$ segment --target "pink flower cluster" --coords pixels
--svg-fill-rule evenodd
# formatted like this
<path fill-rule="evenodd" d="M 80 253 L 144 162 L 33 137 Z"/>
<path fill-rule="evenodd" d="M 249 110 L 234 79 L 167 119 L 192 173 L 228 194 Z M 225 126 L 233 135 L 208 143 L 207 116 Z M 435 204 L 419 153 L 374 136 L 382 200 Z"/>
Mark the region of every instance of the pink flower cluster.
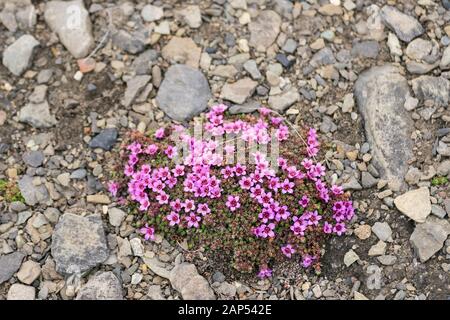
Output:
<path fill-rule="evenodd" d="M 307 134 L 306 147 L 307 156 L 296 166 L 288 164 L 287 158 L 279 157 L 277 163 L 281 170 L 276 172 L 262 153 L 253 153 L 254 165 L 248 166 L 238 163 L 233 166 L 225 165 L 221 155 L 214 152 L 220 145 L 213 140 L 198 140 L 183 131 L 180 126 L 174 126 L 172 130 L 180 132 L 180 140 L 187 144 L 189 151 L 180 164 L 153 166 L 146 159 L 160 157 L 174 159 L 178 153 L 177 146 L 154 143 L 145 146 L 135 141 L 126 147 L 128 159 L 124 169 L 124 174 L 128 179 L 127 190 L 130 199 L 139 205 L 139 210 L 146 213 L 155 214 L 165 212 L 164 218 L 169 226 L 175 228 L 199 228 L 208 215 L 214 214 L 207 203 L 211 200 L 222 201 L 231 214 L 237 215 L 242 209 L 242 193 L 246 193 L 258 208 L 257 212 L 258 224 L 253 227 L 252 232 L 255 237 L 263 239 L 275 239 L 282 225 L 287 224 L 292 237 L 302 237 L 317 229 L 326 234 L 343 235 L 346 230 L 345 222 L 350 221 L 354 214 L 354 209 L 351 201 L 336 201 L 343 192 L 342 188 L 334 185 L 330 187 L 322 180 L 326 173 L 326 167 L 312 159 L 319 153 L 319 145 L 316 130 L 310 129 Z M 207 115 L 208 121 L 203 128 L 212 135 L 234 134 L 244 141 L 267 145 L 272 138 L 269 132 L 270 126 L 277 128 L 275 138 L 282 141 L 289 139 L 289 131 L 280 117 L 270 117 L 271 111 L 266 108 L 259 108 L 260 117 L 254 124 L 240 120 L 225 121 L 224 113 L 228 107 L 221 104 L 213 107 Z M 280 246 L 281 253 L 288 258 L 292 258 L 297 252 L 301 256 L 300 264 L 305 268 L 311 266 L 318 257 L 303 253 L 292 243 L 285 243 Z M 306 193 L 298 195 L 297 184 L 308 181 L 313 184 L 316 193 L 314 197 Z M 230 194 L 224 193 L 223 182 L 236 179 L 240 191 Z M 332 213 L 326 216 L 313 206 L 317 200 L 332 206 Z M 155 227 L 146 225 L 140 230 L 146 240 L 154 240 Z M 114 197 L 118 194 L 120 187 L 117 182 L 110 182 L 108 188 Z M 167 129 L 159 128 L 153 136 L 158 140 L 163 140 L 167 135 Z M 295 196 L 297 207 L 290 207 L 282 198 Z M 265 266 L 258 274 L 262 278 L 272 276 L 272 271 Z M 178 185 L 182 185 L 184 196 L 173 196 L 171 192 Z M 227 145 L 224 151 L 234 153 L 234 147 Z M 151 210 L 156 205 L 157 210 Z"/>

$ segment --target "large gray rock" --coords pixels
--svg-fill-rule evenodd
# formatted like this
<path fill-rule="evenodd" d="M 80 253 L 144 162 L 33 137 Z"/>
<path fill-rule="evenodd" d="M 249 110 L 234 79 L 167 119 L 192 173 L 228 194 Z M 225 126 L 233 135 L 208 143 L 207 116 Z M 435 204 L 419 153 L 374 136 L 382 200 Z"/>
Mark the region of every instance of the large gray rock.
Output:
<path fill-rule="evenodd" d="M 84 217 L 66 212 L 60 219 L 55 228 L 52 238 L 51 252 L 56 264 L 56 269 L 58 272 L 66 275 L 86 271 L 105 261 L 109 257 L 109 252 L 103 227 L 100 215 L 92 215 Z"/>
<path fill-rule="evenodd" d="M 44 204 L 49 200 L 49 194 L 47 189 L 44 184 L 35 185 L 33 182 L 33 177 L 26 175 L 20 179 L 18 183 L 19 189 L 21 193 L 25 200 L 26 204 L 33 206 L 39 203 Z"/>
<path fill-rule="evenodd" d="M 430 216 L 424 223 L 417 224 L 415 229 L 410 238 L 410 241 L 421 261 L 424 262 L 431 258 L 431 257 L 443 247 L 445 241 L 450 233 L 450 224 L 448 221 Z"/>
<path fill-rule="evenodd" d="M 44 15 L 45 21 L 49 26 L 58 36 L 61 42 L 75 58 L 82 58 L 87 56 L 94 43 L 94 39 L 92 35 L 92 27 L 88 12 L 86 9 L 82 0 L 75 0 L 71 1 L 50 1 L 46 3 Z"/>
<path fill-rule="evenodd" d="M 13 253 L 6 255 L 0 256 L 0 286 L 3 282 L 7 281 L 17 272 L 21 265 L 23 259 L 25 255 L 23 253 L 19 252 L 13 252 Z"/>
<path fill-rule="evenodd" d="M 46 100 L 41 103 L 30 103 L 23 107 L 21 109 L 18 114 L 19 120 L 21 122 L 26 123 L 30 125 L 35 128 L 49 128 L 57 124 L 57 121 L 54 115 L 51 114 L 48 102 Z"/>
<path fill-rule="evenodd" d="M 110 272 L 99 272 L 89 279 L 89 280 L 80 290 L 75 300 L 123 300 L 122 287 L 118 279 L 114 274 L 115 273 L 108 271 Z"/>
<path fill-rule="evenodd" d="M 177 265 L 171 270 L 169 279 L 171 282 L 173 288 L 179 292 L 180 292 L 184 300 L 215 300 L 216 298 L 213 291 L 209 285 L 208 281 L 202 276 L 198 274 L 196 267 L 192 264 L 187 263 L 183 263 Z"/>
<path fill-rule="evenodd" d="M 207 108 L 207 102 L 211 97 L 211 93 L 208 82 L 203 74 L 198 70 L 186 65 L 174 65 L 167 70 L 165 77 L 159 89 L 156 99 L 158 106 L 171 118 L 178 121 L 185 121 L 200 113 Z"/>
<path fill-rule="evenodd" d="M 281 19 L 279 15 L 274 11 L 270 10 L 266 10 L 261 12 L 254 21 L 249 24 L 250 38 L 249 45 L 257 48 L 261 47 L 265 50 L 273 44 L 277 37 L 280 31 Z"/>
<path fill-rule="evenodd" d="M 413 155 L 412 151 L 413 143 L 410 137 L 413 130 L 413 122 L 409 114 L 403 106 L 407 95 L 409 95 L 409 88 L 406 79 L 401 75 L 396 67 L 389 65 L 374 67 L 362 73 L 356 82 L 354 93 L 358 107 L 364 121 L 366 135 L 372 149 L 374 163 L 385 177 L 388 181 L 392 179 L 401 182 L 408 168 L 407 162 Z"/>
<path fill-rule="evenodd" d="M 401 12 L 396 8 L 391 6 L 385 5 L 380 12 L 381 17 L 385 25 L 389 28 L 396 33 L 397 37 L 401 40 L 408 43 L 415 38 L 419 36 L 424 33 L 424 29 L 417 19 Z"/>
<path fill-rule="evenodd" d="M 5 67 L 12 73 L 17 76 L 20 76 L 30 66 L 35 48 L 39 46 L 39 42 L 31 35 L 23 35 L 12 44 L 4 50 L 2 62 Z"/>
<path fill-rule="evenodd" d="M 416 78 L 411 81 L 413 90 L 416 97 L 421 100 L 433 100 L 437 106 L 448 106 L 450 99 L 450 81 L 442 77 L 436 77 L 424 75 Z"/>

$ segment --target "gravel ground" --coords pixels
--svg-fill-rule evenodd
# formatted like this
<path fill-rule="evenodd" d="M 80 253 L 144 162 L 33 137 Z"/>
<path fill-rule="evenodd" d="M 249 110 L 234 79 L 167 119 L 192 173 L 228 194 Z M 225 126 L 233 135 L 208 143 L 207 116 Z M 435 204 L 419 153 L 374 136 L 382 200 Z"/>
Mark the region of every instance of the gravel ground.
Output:
<path fill-rule="evenodd" d="M 371 299 L 417 300 L 450 298 L 450 187 L 445 177 L 450 178 L 450 2 L 438 0 L 421 1 L 311 0 L 305 1 L 271 0 L 112 1 L 104 0 L 42 1 L 0 0 L 0 182 L 7 185 L 7 192 L 0 193 L 0 299 L 268 299 Z M 110 199 L 103 184 L 124 134 L 131 129 L 143 132 L 169 122 L 188 122 L 216 102 L 225 102 L 238 113 L 255 111 L 262 104 L 282 113 L 293 123 L 317 127 L 324 147 L 329 181 L 337 182 L 352 192 L 358 213 L 345 237 L 333 239 L 324 250 L 322 275 L 298 271 L 296 266 L 286 265 L 269 281 L 229 274 L 200 251 L 188 251 L 182 243 L 175 248 L 159 236 L 154 243 L 144 242 L 133 226 L 135 218 Z"/>

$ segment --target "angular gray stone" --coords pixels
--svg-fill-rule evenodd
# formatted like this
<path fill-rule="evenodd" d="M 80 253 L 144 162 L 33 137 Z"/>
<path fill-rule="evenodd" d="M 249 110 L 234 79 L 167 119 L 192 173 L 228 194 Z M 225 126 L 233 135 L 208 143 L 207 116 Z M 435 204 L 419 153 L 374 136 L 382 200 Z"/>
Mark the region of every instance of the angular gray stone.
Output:
<path fill-rule="evenodd" d="M 274 11 L 270 10 L 265 10 L 260 13 L 249 25 L 250 37 L 249 45 L 256 48 L 260 47 L 266 49 L 272 45 L 275 41 L 280 31 L 281 23 L 281 19 L 279 15 Z"/>
<path fill-rule="evenodd" d="M 262 76 L 258 68 L 257 64 L 255 60 L 247 60 L 243 65 L 244 68 L 249 74 L 252 78 L 252 79 L 257 80 L 261 79 Z"/>
<path fill-rule="evenodd" d="M 416 78 L 411 81 L 413 90 L 416 97 L 422 101 L 427 100 L 433 100 L 437 106 L 448 106 L 450 99 L 450 81 L 442 77 L 436 77 L 424 75 Z"/>
<path fill-rule="evenodd" d="M 258 83 L 254 81 L 249 78 L 245 78 L 237 81 L 231 84 L 227 83 L 223 86 L 220 96 L 223 99 L 231 101 L 235 103 L 240 104 L 244 103 L 253 93 Z"/>
<path fill-rule="evenodd" d="M 385 25 L 390 29 L 395 32 L 398 38 L 403 41 L 409 43 L 410 41 L 424 33 L 424 29 L 417 19 L 411 16 L 405 14 L 400 11 L 394 7 L 386 5 L 380 10 L 380 15 Z"/>
<path fill-rule="evenodd" d="M 274 95 L 269 97 L 268 103 L 270 107 L 274 110 L 278 112 L 283 112 L 288 108 L 298 101 L 300 100 L 300 95 L 296 89 L 292 88 L 284 92 L 279 95 Z"/>
<path fill-rule="evenodd" d="M 370 188 L 376 185 L 378 181 L 379 180 L 375 178 L 368 172 L 365 171 L 361 173 L 361 183 L 364 189 L 365 188 Z"/>
<path fill-rule="evenodd" d="M 261 107 L 261 104 L 259 102 L 252 100 L 240 105 L 232 105 L 228 110 L 230 114 L 234 114 L 251 113 L 257 110 Z"/>
<path fill-rule="evenodd" d="M 99 272 L 92 276 L 87 283 L 83 286 L 81 288 L 77 295 L 76 300 L 123 300 L 122 286 L 118 279 L 113 272 L 110 271 L 106 272 Z"/>
<path fill-rule="evenodd" d="M 425 262 L 428 260 L 443 247 L 445 241 L 450 233 L 450 224 L 448 221 L 430 216 L 424 223 L 417 224 L 415 229 L 410 238 L 410 241 L 415 250 L 416 253 L 419 257 L 421 262 Z"/>
<path fill-rule="evenodd" d="M 187 24 L 190 28 L 194 28 L 195 29 L 200 27 L 202 23 L 201 14 L 201 12 L 199 6 L 195 5 L 190 5 L 178 10 L 175 10 L 175 17 L 178 21 L 182 21 Z"/>
<path fill-rule="evenodd" d="M 156 6 L 148 4 L 143 7 L 141 13 L 142 18 L 147 22 L 151 22 L 159 20 L 164 16 L 164 13 L 163 8 Z"/>
<path fill-rule="evenodd" d="M 22 160 L 28 165 L 35 168 L 41 166 L 45 158 L 43 152 L 41 151 L 28 151 L 22 154 Z"/>
<path fill-rule="evenodd" d="M 127 81 L 127 88 L 125 92 L 124 97 L 122 101 L 122 105 L 126 107 L 130 106 L 134 101 L 139 94 L 143 91 L 149 81 L 150 81 L 151 77 L 150 75 L 138 75 Z"/>
<path fill-rule="evenodd" d="M 76 58 L 82 58 L 86 57 L 94 44 L 94 39 L 92 35 L 92 27 L 88 12 L 86 9 L 82 0 L 74 0 L 72 1 L 50 1 L 46 3 L 44 15 L 45 20 L 53 32 L 57 34 L 61 42 L 72 55 Z"/>
<path fill-rule="evenodd" d="M 182 263 L 177 265 L 171 270 L 169 279 L 171 282 L 173 288 L 179 292 L 180 292 L 184 300 L 215 300 L 216 298 L 213 291 L 209 285 L 208 281 L 202 276 L 198 274 L 196 267 L 192 264 L 186 263 Z"/>
<path fill-rule="evenodd" d="M 44 102 L 36 104 L 30 103 L 25 106 L 18 112 L 19 122 L 26 123 L 36 128 L 49 128 L 57 124 L 57 120 L 56 120 L 55 116 L 50 113 L 49 105 L 46 99 Z"/>
<path fill-rule="evenodd" d="M 392 230 L 387 222 L 376 222 L 372 227 L 372 231 L 381 241 L 386 242 L 391 242 L 393 241 L 392 236 Z"/>
<path fill-rule="evenodd" d="M 25 256 L 23 253 L 17 251 L 12 253 L 5 255 L 0 256 L 0 285 L 4 282 L 9 280 L 19 269 L 21 265 L 22 261 Z"/>
<path fill-rule="evenodd" d="M 26 175 L 20 179 L 18 183 L 19 189 L 21 193 L 24 198 L 27 205 L 33 206 L 39 203 L 44 204 L 49 200 L 49 194 L 46 186 L 42 184 L 38 185 L 33 185 L 33 177 Z"/>
<path fill-rule="evenodd" d="M 142 52 L 145 48 L 145 44 L 140 37 L 139 37 L 135 34 L 131 34 L 124 30 L 119 30 L 112 35 L 112 40 L 113 44 L 123 50 L 128 52 L 132 54 L 136 54 Z"/>
<path fill-rule="evenodd" d="M 158 106 L 171 118 L 178 121 L 186 121 L 197 115 L 207 108 L 208 101 L 211 97 L 211 93 L 208 82 L 203 74 L 198 70 L 186 65 L 172 65 L 167 71 L 159 89 L 156 99 Z"/>
<path fill-rule="evenodd" d="M 89 142 L 89 147 L 94 148 L 100 148 L 106 150 L 111 150 L 115 143 L 117 139 L 118 133 L 117 134 L 117 129 L 113 128 L 108 128 L 104 129 Z"/>
<path fill-rule="evenodd" d="M 336 59 L 333 52 L 330 47 L 325 47 L 320 50 L 313 55 L 309 63 L 312 67 L 316 68 L 321 66 L 328 65 L 336 63 Z"/>
<path fill-rule="evenodd" d="M 108 211 L 109 221 L 112 226 L 119 227 L 125 218 L 126 217 L 126 213 L 122 210 L 118 208 L 110 208 Z"/>
<path fill-rule="evenodd" d="M 92 215 L 84 217 L 70 213 L 66 213 L 60 219 L 54 230 L 52 237 L 51 252 L 56 264 L 56 270 L 60 273 L 68 275 L 80 272 L 81 273 L 87 271 L 105 261 L 109 257 L 109 252 L 103 227 L 100 215 Z"/>
<path fill-rule="evenodd" d="M 426 186 L 418 189 L 409 191 L 399 196 L 394 199 L 394 203 L 399 211 L 415 221 L 419 223 L 423 223 L 431 212 L 431 203 L 430 199 L 429 190 Z"/>
<path fill-rule="evenodd" d="M 372 149 L 373 158 L 373 162 L 385 177 L 388 181 L 392 179 L 401 182 L 408 168 L 408 160 L 413 157 L 412 149 L 413 145 L 411 138 L 411 134 L 414 128 L 413 122 L 410 115 L 404 107 L 406 96 L 409 95 L 409 88 L 406 79 L 399 73 L 398 69 L 390 65 L 384 65 L 386 66 L 374 67 L 362 73 L 356 82 L 354 92 L 358 107 L 364 121 L 366 135 Z"/>
<path fill-rule="evenodd" d="M 39 42 L 31 35 L 23 35 L 12 44 L 5 49 L 3 53 L 3 57 L 2 62 L 5 67 L 12 73 L 17 76 L 19 76 L 30 66 L 35 48 L 39 46 Z"/>
<path fill-rule="evenodd" d="M 358 42 L 353 45 L 352 50 L 351 52 L 352 56 L 375 59 L 378 55 L 380 48 L 378 42 L 374 40 L 369 40 L 371 41 L 366 41 Z"/>

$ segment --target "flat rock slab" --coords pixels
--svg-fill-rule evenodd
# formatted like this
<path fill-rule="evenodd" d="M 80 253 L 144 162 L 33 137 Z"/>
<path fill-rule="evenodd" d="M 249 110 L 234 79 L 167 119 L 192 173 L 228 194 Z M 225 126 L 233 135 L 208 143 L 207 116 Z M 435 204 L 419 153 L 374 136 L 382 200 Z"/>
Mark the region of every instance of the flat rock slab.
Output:
<path fill-rule="evenodd" d="M 201 54 L 201 48 L 196 45 L 194 41 L 190 38 L 173 37 L 168 43 L 167 45 L 162 48 L 161 53 L 163 58 L 172 63 L 176 63 L 185 64 L 193 68 L 198 68 Z"/>
<path fill-rule="evenodd" d="M 19 269 L 21 265 L 22 261 L 25 256 L 23 253 L 19 252 L 13 252 L 13 253 L 6 255 L 0 256 L 0 285 L 4 282 L 9 280 Z"/>
<path fill-rule="evenodd" d="M 410 218 L 419 223 L 423 223 L 431 212 L 431 203 L 430 199 L 429 190 L 426 186 L 418 189 L 409 191 L 404 194 L 399 196 L 394 199 L 394 203 L 398 210 Z"/>
<path fill-rule="evenodd" d="M 180 122 L 188 120 L 197 115 L 207 108 L 208 101 L 211 97 L 211 93 L 208 82 L 202 72 L 186 65 L 172 65 L 167 71 L 159 89 L 156 99 L 158 106 L 171 118 Z"/>
<path fill-rule="evenodd" d="M 425 223 L 417 224 L 415 229 L 410 238 L 410 241 L 416 252 L 421 262 L 425 262 L 428 260 L 443 247 L 445 241 L 450 234 L 450 224 L 448 221 L 430 216 Z"/>
<path fill-rule="evenodd" d="M 46 3 L 44 15 L 45 20 L 53 32 L 57 34 L 61 42 L 75 58 L 82 58 L 87 56 L 94 43 L 94 39 L 92 35 L 92 27 L 88 12 L 86 9 L 82 0 L 75 0 L 71 1 L 50 1 Z"/>
<path fill-rule="evenodd" d="M 366 135 L 372 149 L 374 163 L 378 168 L 387 180 L 395 180 L 403 183 L 403 178 L 408 168 L 407 161 L 413 157 L 413 142 L 410 137 L 414 127 L 414 125 L 410 115 L 403 106 L 406 98 L 409 94 L 409 88 L 406 79 L 401 75 L 396 67 L 389 65 L 374 67 L 362 73 L 356 82 L 354 93 L 358 107 L 364 121 Z"/>
<path fill-rule="evenodd" d="M 35 128 L 49 128 L 57 124 L 57 120 L 56 120 L 55 116 L 50 113 L 50 108 L 47 100 L 42 101 L 44 102 L 38 103 L 28 103 L 26 106 L 22 107 L 18 114 L 19 122 L 26 123 L 30 125 Z"/>
<path fill-rule="evenodd" d="M 12 285 L 9 289 L 7 296 L 7 300 L 35 300 L 36 290 L 34 287 L 16 283 Z"/>
<path fill-rule="evenodd" d="M 60 219 L 55 228 L 52 238 L 51 252 L 56 264 L 56 270 L 60 273 L 68 275 L 79 272 L 83 273 L 103 262 L 108 258 L 109 252 L 103 227 L 100 215 L 92 215 L 84 217 L 66 212 Z"/>
<path fill-rule="evenodd" d="M 17 76 L 20 76 L 30 66 L 35 48 L 39 46 L 39 42 L 31 35 L 23 35 L 12 44 L 4 50 L 2 62 L 5 67 L 7 67 L 10 72 Z"/>
<path fill-rule="evenodd" d="M 173 288 L 179 292 L 180 292 L 184 300 L 215 300 L 216 298 L 213 291 L 209 285 L 208 281 L 202 276 L 198 274 L 196 267 L 192 264 L 186 263 L 181 264 L 177 265 L 171 270 L 169 279 L 171 282 Z"/>
<path fill-rule="evenodd" d="M 394 7 L 386 5 L 380 10 L 380 14 L 383 21 L 386 26 L 393 31 L 394 31 L 398 38 L 403 41 L 409 43 L 410 41 L 424 33 L 424 29 L 417 19 L 411 16 L 405 14 L 400 11 Z"/>
<path fill-rule="evenodd" d="M 423 101 L 426 100 L 433 100 L 437 106 L 443 106 L 447 107 L 449 103 L 450 99 L 450 81 L 442 77 L 438 77 L 428 76 L 424 75 L 416 78 L 411 81 L 413 90 L 416 97 L 417 98 Z"/>
<path fill-rule="evenodd" d="M 258 83 L 254 81 L 249 78 L 245 78 L 239 80 L 232 84 L 226 83 L 223 87 L 220 96 L 223 99 L 231 101 L 235 103 L 240 104 L 244 103 L 253 93 Z"/>
<path fill-rule="evenodd" d="M 262 47 L 265 50 L 273 44 L 277 37 L 280 31 L 281 23 L 281 19 L 279 15 L 274 11 L 270 10 L 266 10 L 261 12 L 256 18 L 256 19 L 249 24 L 250 38 L 249 45 L 256 48 Z"/>
<path fill-rule="evenodd" d="M 80 290 L 75 300 L 123 300 L 122 286 L 118 279 L 114 274 L 115 273 L 108 271 L 110 272 L 99 272 L 89 279 L 89 280 Z"/>

